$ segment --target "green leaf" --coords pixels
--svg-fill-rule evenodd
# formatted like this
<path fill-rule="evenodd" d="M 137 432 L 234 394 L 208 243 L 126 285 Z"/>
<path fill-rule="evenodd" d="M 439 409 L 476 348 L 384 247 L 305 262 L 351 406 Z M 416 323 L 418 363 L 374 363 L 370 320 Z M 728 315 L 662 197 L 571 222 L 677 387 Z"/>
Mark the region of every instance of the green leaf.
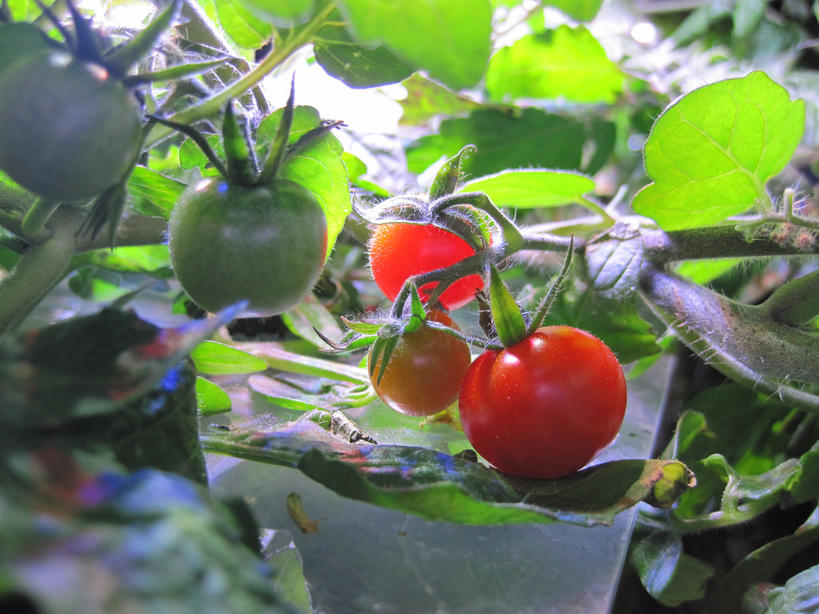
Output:
<path fill-rule="evenodd" d="M 629 562 L 637 573 L 647 592 L 664 606 L 675 607 L 685 602 L 699 600 L 705 595 L 707 581 L 714 575 L 714 569 L 709 565 L 683 553 L 681 536 L 669 532 L 650 528 L 647 524 L 638 522 L 629 555 Z"/>
<path fill-rule="evenodd" d="M 389 2 L 373 2 L 369 0 L 339 0 L 340 9 L 348 19 L 355 37 L 367 44 L 384 44 L 408 64 L 424 69 L 434 78 L 456 90 L 475 86 L 483 76 L 490 53 L 491 9 L 488 0 L 393 0 Z"/>
<path fill-rule="evenodd" d="M 316 334 L 315 329 L 329 339 L 339 339 L 342 335 L 342 330 L 335 318 L 318 300 L 313 294 L 309 294 L 293 308 L 282 314 L 282 320 L 289 329 L 297 335 L 322 349 L 326 348 L 325 342 Z"/>
<path fill-rule="evenodd" d="M 557 8 L 572 18 L 577 21 L 591 21 L 598 12 L 604 0 L 549 0 L 547 5 Z"/>
<path fill-rule="evenodd" d="M 698 284 L 707 284 L 740 265 L 744 260 L 739 258 L 723 258 L 698 261 L 686 261 L 677 264 L 674 269 L 676 273 Z"/>
<path fill-rule="evenodd" d="M 503 171 L 490 175 L 476 178 L 464 184 L 459 191 L 464 192 L 480 191 L 486 193 L 496 205 L 517 208 L 552 207 L 578 203 L 584 195 L 595 190 L 595 181 L 588 176 L 573 172 L 539 169 L 520 169 Z"/>
<path fill-rule="evenodd" d="M 436 199 L 453 193 L 462 178 L 464 165 L 467 159 L 475 153 L 476 149 L 474 145 L 466 145 L 454 156 L 448 160 L 439 170 L 430 186 L 429 197 L 430 202 Z"/>
<path fill-rule="evenodd" d="M 585 271 L 591 286 L 602 298 L 624 301 L 632 297 L 637 290 L 639 274 L 643 263 L 644 245 L 642 235 L 626 223 L 617 223 L 605 236 L 589 244 L 584 254 Z"/>
<path fill-rule="evenodd" d="M 198 375 L 196 381 L 196 397 L 198 409 L 201 415 L 208 416 L 225 412 L 230 411 L 232 404 L 229 395 L 217 384 Z"/>
<path fill-rule="evenodd" d="M 478 148 L 470 160 L 470 171 L 473 176 L 478 177 L 509 169 L 524 168 L 580 169 L 585 138 L 585 126 L 578 121 L 532 108 L 527 108 L 516 115 L 489 109 L 480 109 L 465 118 L 447 119 L 442 121 L 438 133 L 421 137 L 406 148 L 407 163 L 410 171 L 419 174 L 443 157 L 450 158 L 466 145 L 473 144 Z"/>
<path fill-rule="evenodd" d="M 206 488 L 174 474 L 147 469 L 127 474 L 112 468 L 89 476 L 76 468 L 70 455 L 57 458 L 70 481 L 64 485 L 64 497 L 57 503 L 49 496 L 32 497 L 31 492 L 4 492 L 0 497 L 0 508 L 4 513 L 4 524 L 0 538 L 4 545 L 3 580 L 13 579 L 13 585 L 3 584 L 4 591 L 14 592 L 23 603 L 48 603 L 53 612 L 129 611 L 158 612 L 221 612 L 264 613 L 291 612 L 278 597 L 274 570 L 258 556 L 258 529 L 238 503 L 230 505 L 211 498 Z M 84 581 L 41 582 L 46 577 L 79 578 L 106 578 L 103 594 Z M 44 492 L 47 484 L 36 484 Z M 21 611 L 12 605 L 6 610 Z M 115 594 L 111 601 L 103 595 Z"/>
<path fill-rule="evenodd" d="M 386 46 L 357 45 L 343 26 L 328 26 L 320 30 L 314 44 L 315 59 L 327 73 L 340 79 L 349 86 L 355 88 L 365 88 L 398 82 L 408 77 L 414 72 L 414 68 L 400 60 Z"/>
<path fill-rule="evenodd" d="M 241 4 L 245 5 L 248 9 L 267 19 L 272 23 L 280 27 L 288 27 L 304 21 L 309 17 L 313 9 L 314 0 L 240 0 Z"/>
<path fill-rule="evenodd" d="M 205 341 L 199 345 L 190 353 L 198 372 L 209 375 L 240 374 L 255 373 L 266 369 L 267 365 L 262 359 L 234 347 L 213 341 Z"/>
<path fill-rule="evenodd" d="M 525 338 L 527 328 L 520 309 L 507 287 L 495 265 L 491 263 L 490 272 L 490 282 L 489 291 L 491 312 L 495 329 L 502 344 L 507 347 L 514 345 Z"/>
<path fill-rule="evenodd" d="M 211 0 L 213 4 L 220 26 L 236 45 L 245 49 L 257 49 L 270 39 L 274 28 L 271 23 L 260 18 L 249 9 L 244 0 Z"/>
<path fill-rule="evenodd" d="M 645 147 L 645 170 L 653 181 L 636 195 L 632 203 L 634 210 L 655 220 L 666 230 L 696 227 L 716 223 L 759 205 L 771 206 L 764 184 L 780 172 L 788 162 L 803 134 L 805 116 L 803 100 L 791 100 L 788 91 L 757 70 L 742 78 L 730 79 L 700 88 L 684 96 L 665 110 L 655 123 Z"/>
<path fill-rule="evenodd" d="M 462 115 L 481 107 L 480 103 L 459 94 L 425 77 L 418 73 L 415 73 L 401 83 L 407 91 L 407 97 L 401 101 L 403 112 L 401 119 L 401 124 L 414 125 L 423 125 L 432 118 L 439 115 L 451 117 Z"/>
<path fill-rule="evenodd" d="M 312 141 L 293 155 L 285 157 L 276 177 L 293 181 L 312 191 L 321 204 L 327 217 L 328 232 L 327 247 L 327 258 L 330 257 L 336 238 L 341 230 L 352 207 L 346 168 L 342 159 L 343 147 L 336 137 L 328 132 Z M 290 144 L 294 143 L 304 134 L 322 124 L 317 110 L 311 107 L 303 106 L 295 108 L 289 139 Z M 284 111 L 280 109 L 261 121 L 257 131 L 257 144 L 262 153 L 265 147 L 269 148 Z M 266 159 L 262 154 L 259 159 Z"/>
<path fill-rule="evenodd" d="M 814 546 L 819 539 L 819 509 L 814 509 L 812 516 L 792 534 L 771 541 L 756 549 L 739 561 L 711 591 L 707 603 L 707 612 L 711 613 L 728 612 L 741 602 L 742 596 L 751 584 L 765 581 L 770 582 L 774 580 L 776 572 L 797 554 Z"/>
<path fill-rule="evenodd" d="M 27 331 L 26 343 L 10 338 L 0 345 L 0 404 L 5 410 L 0 418 L 15 421 L 18 408 L 30 428 L 37 424 L 39 415 L 55 429 L 65 420 L 110 413 L 153 388 L 188 355 L 192 348 L 235 317 L 236 308 L 225 310 L 212 319 L 191 322 L 182 327 L 161 329 L 141 319 L 132 312 L 122 312 L 112 308 L 104 308 L 96 314 L 69 319 L 34 331 Z M 15 431 L 4 424 L 0 432 L 13 435 Z"/>
<path fill-rule="evenodd" d="M 356 445 L 334 436 L 309 419 L 301 419 L 271 430 L 251 424 L 228 433 L 215 432 L 203 434 L 203 444 L 206 451 L 278 465 L 297 468 L 309 477 L 343 496 L 420 516 L 429 520 L 478 525 L 489 525 L 527 522 L 544 523 L 560 521 L 586 525 L 611 523 L 614 515 L 641 500 L 651 500 L 654 484 L 670 465 L 684 468 L 680 478 L 687 486 L 692 475 L 677 461 L 635 460 L 616 461 L 598 465 L 559 480 L 529 480 L 502 475 L 478 463 L 444 454 L 436 450 L 409 446 L 387 445 Z"/>
<path fill-rule="evenodd" d="M 128 178 L 127 189 L 134 200 L 133 206 L 136 211 L 145 215 L 155 215 L 168 219 L 175 204 L 185 187 L 183 183 L 167 177 L 157 172 L 142 166 L 136 166 Z"/>
<path fill-rule="evenodd" d="M 316 358 L 286 351 L 274 343 L 252 342 L 234 344 L 239 348 L 261 358 L 271 368 L 275 370 L 306 375 L 313 377 L 323 377 L 339 381 L 368 385 L 369 381 L 366 369 L 320 358 Z"/>
<path fill-rule="evenodd" d="M 501 101 L 520 98 L 558 99 L 583 103 L 613 103 L 623 90 L 625 75 L 616 64 L 607 58 L 605 51 L 590 32 L 584 27 L 573 28 L 565 25 L 543 35 L 528 35 L 518 40 L 511 46 L 502 48 L 491 59 L 486 76 L 486 87 L 492 100 Z"/>
<path fill-rule="evenodd" d="M 14 22 L 0 25 L 0 74 L 18 60 L 26 57 L 30 54 L 40 51 L 49 51 L 51 48 L 41 30 L 32 24 L 24 22 Z"/>
<path fill-rule="evenodd" d="M 789 579 L 784 586 L 771 590 L 769 594 L 769 606 L 764 614 L 793 613 L 797 614 L 815 612 L 816 605 L 819 600 L 819 565 L 815 565 Z"/>
<path fill-rule="evenodd" d="M 744 38 L 750 36 L 755 32 L 763 18 L 768 4 L 767 0 L 738 0 L 734 6 L 732 15 L 733 19 L 733 35 L 738 38 Z"/>
<path fill-rule="evenodd" d="M 649 324 L 639 315 L 632 301 L 607 300 L 579 283 L 570 281 L 554 303 L 543 325 L 571 325 L 590 332 L 602 340 L 615 353 L 622 364 L 659 353 L 660 349 L 655 335 Z M 524 306 L 524 310 L 533 308 L 538 297 L 534 296 Z"/>

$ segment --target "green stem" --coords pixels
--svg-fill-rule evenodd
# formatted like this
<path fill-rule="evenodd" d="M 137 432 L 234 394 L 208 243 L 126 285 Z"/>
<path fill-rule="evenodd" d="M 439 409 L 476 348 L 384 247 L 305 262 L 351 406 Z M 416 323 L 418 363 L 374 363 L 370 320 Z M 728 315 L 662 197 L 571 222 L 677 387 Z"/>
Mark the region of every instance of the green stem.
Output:
<path fill-rule="evenodd" d="M 429 212 L 433 217 L 451 206 L 462 205 L 469 205 L 487 214 L 498 226 L 501 230 L 502 236 L 510 254 L 522 249 L 525 243 L 520 231 L 511 219 L 506 216 L 491 200 L 484 192 L 468 192 L 443 196 L 430 203 Z"/>
<path fill-rule="evenodd" d="M 45 199 L 38 199 L 27 212 L 23 218 L 21 225 L 21 229 L 26 235 L 35 236 L 41 235 L 45 229 L 45 225 L 52 215 L 62 203 Z"/>
<path fill-rule="evenodd" d="M 814 318 L 819 312 L 819 270 L 817 270 L 792 280 L 779 287 L 759 308 L 774 319 L 785 324 L 796 326 L 805 324 Z"/>
<path fill-rule="evenodd" d="M 606 210 L 603 206 L 588 197 L 582 196 L 579 201 L 580 205 L 598 214 L 603 220 L 606 226 L 614 225 L 616 221 Z"/>
<path fill-rule="evenodd" d="M 326 22 L 327 17 L 335 10 L 335 2 L 330 2 L 315 14 L 311 20 L 278 46 L 254 68 L 232 84 L 208 98 L 173 115 L 169 119 L 174 122 L 187 124 L 216 115 L 229 100 L 237 98 L 258 84 L 263 78 L 280 65 L 297 50 L 310 42 L 312 37 Z M 166 126 L 156 125 L 145 141 L 148 147 L 152 146 L 170 135 L 173 131 Z"/>
<path fill-rule="evenodd" d="M 0 334 L 17 327 L 43 297 L 50 290 L 61 280 L 75 252 L 76 246 L 74 236 L 77 227 L 70 225 L 55 225 L 54 233 L 43 242 L 29 246 L 7 277 L 0 281 Z"/>

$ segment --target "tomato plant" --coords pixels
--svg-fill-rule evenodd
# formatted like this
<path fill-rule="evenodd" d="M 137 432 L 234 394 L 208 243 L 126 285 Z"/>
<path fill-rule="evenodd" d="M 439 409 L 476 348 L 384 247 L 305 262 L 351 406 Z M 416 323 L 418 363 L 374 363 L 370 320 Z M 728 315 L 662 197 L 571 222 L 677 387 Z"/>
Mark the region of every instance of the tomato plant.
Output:
<path fill-rule="evenodd" d="M 564 476 L 581 468 L 614 439 L 624 418 L 626 405 L 626 387 L 624 375 L 615 355 L 601 340 L 587 332 L 568 326 L 547 326 L 539 329 L 521 341 L 500 351 L 488 349 L 476 359 L 465 375 L 459 401 L 461 420 L 467 437 L 478 452 L 501 471 L 530 478 L 554 478 Z"/>
<path fill-rule="evenodd" d="M 119 181 L 133 163 L 141 143 L 141 114 L 135 98 L 102 66 L 81 61 L 61 52 L 35 54 L 6 71 L 0 81 L 0 121 L 5 127 L 0 134 L 0 168 L 27 189 L 49 199 L 64 201 L 80 201 L 89 199 Z"/>
<path fill-rule="evenodd" d="M 54 577 L 84 577 L 106 559 L 124 562 L 106 571 L 121 600 L 139 609 L 200 610 L 203 597 L 218 611 L 339 611 L 377 602 L 386 611 L 509 611 L 572 610 L 580 598 L 590 611 L 689 611 L 782 610 L 816 598 L 819 450 L 819 242 L 816 17 L 807 0 L 769 3 L 747 0 L 689 9 L 675 3 L 503 0 L 251 0 L 100 2 L 0 0 L 0 472 L 0 540 L 13 546 L 0 559 L 0 609 L 84 611 L 107 596 L 83 583 L 50 582 Z M 224 523 L 169 523 L 161 544 L 143 531 L 153 520 L 216 497 L 226 501 Z M 204 480 L 201 452 L 238 457 L 224 463 L 208 456 L 208 491 L 166 472 Z M 475 296 L 477 304 L 458 313 L 459 330 L 429 308 L 463 306 Z M 181 289 L 212 313 L 197 320 Z M 628 369 L 629 412 L 622 419 L 622 375 Z M 281 574 L 260 573 L 259 549 Z M 485 352 L 471 367 L 467 348 Z M 448 407 L 432 420 L 413 417 Z M 463 432 L 452 402 L 461 400 Z"/>
<path fill-rule="evenodd" d="M 375 226 L 369 244 L 370 265 L 373 277 L 379 287 L 390 300 L 394 300 L 398 295 L 405 281 L 412 276 L 447 267 L 472 255 L 476 252 L 464 239 L 449 231 L 430 224 L 386 223 Z M 461 307 L 473 300 L 474 294 L 484 287 L 481 275 L 472 274 L 464 277 L 455 282 L 442 293 L 439 300 L 444 307 L 451 310 Z M 428 298 L 438 282 L 431 282 L 420 286 L 418 290 L 423 300 Z"/>
<path fill-rule="evenodd" d="M 382 373 L 383 356 L 379 356 L 374 365 L 372 349 L 368 357 L 372 384 L 379 397 L 390 407 L 401 413 L 413 416 L 431 415 L 444 410 L 457 400 L 461 382 L 471 362 L 470 352 L 466 343 L 444 332 L 423 324 L 417 330 L 405 334 L 400 337 Z M 450 317 L 442 311 L 434 309 L 427 314 L 427 320 L 440 323 L 451 328 L 457 328 Z"/>
<path fill-rule="evenodd" d="M 290 308 L 309 292 L 321 272 L 326 252 L 327 232 L 325 215 L 315 196 L 305 188 L 293 182 L 283 181 L 248 187 L 212 177 L 185 192 L 174 209 L 169 226 L 169 247 L 174 270 L 184 288 L 197 304 L 206 310 L 214 312 L 239 301 L 248 300 L 250 312 L 260 315 L 280 313 Z"/>

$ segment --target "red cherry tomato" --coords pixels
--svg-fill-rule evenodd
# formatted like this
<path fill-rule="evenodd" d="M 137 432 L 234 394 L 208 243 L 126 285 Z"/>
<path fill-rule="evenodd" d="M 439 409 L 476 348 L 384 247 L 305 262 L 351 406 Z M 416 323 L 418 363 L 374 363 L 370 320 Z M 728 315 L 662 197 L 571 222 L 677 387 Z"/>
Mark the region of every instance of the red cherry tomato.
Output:
<path fill-rule="evenodd" d="M 414 416 L 432 415 L 444 410 L 457 400 L 463 378 L 470 364 L 471 356 L 466 342 L 441 331 L 423 325 L 418 329 L 399 338 L 379 383 L 377 378 L 382 362 L 381 356 L 377 361 L 371 381 L 376 392 L 387 405 L 401 413 Z M 431 310 L 426 318 L 457 329 L 450 317 L 438 310 Z M 372 351 L 368 357 L 368 365 L 372 359 Z"/>
<path fill-rule="evenodd" d="M 407 278 L 451 265 L 474 254 L 475 250 L 465 241 L 455 234 L 435 226 L 404 223 L 387 223 L 377 225 L 370 239 L 370 263 L 373 276 L 378 286 L 390 300 L 394 300 Z M 442 295 L 440 301 L 443 306 L 451 311 L 472 301 L 475 292 L 483 288 L 484 284 L 481 275 L 473 274 L 454 282 Z M 433 282 L 418 288 L 422 300 L 427 300 L 437 283 Z"/>
<path fill-rule="evenodd" d="M 471 365 L 464 378 L 459 400 L 461 421 L 466 435 L 477 452 L 502 472 L 531 478 L 555 478 L 570 474 L 581 468 L 614 439 L 623 421 L 626 404 L 626 384 L 622 370 L 614 354 L 601 340 L 587 332 L 568 326 L 550 326 L 539 329 L 518 343 L 501 351 L 487 350 Z"/>

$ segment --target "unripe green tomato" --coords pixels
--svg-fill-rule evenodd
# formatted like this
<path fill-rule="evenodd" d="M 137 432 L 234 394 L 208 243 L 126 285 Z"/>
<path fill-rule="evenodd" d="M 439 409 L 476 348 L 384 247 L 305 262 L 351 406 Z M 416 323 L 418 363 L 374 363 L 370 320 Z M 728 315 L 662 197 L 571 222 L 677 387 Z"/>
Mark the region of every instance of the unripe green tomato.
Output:
<path fill-rule="evenodd" d="M 279 314 L 291 308 L 310 292 L 322 271 L 327 247 L 327 223 L 322 207 L 311 191 L 291 181 L 277 180 L 269 184 L 248 187 L 229 182 L 219 177 L 204 180 L 185 191 L 172 212 L 169 227 L 169 246 L 172 266 L 185 291 L 203 309 L 214 312 L 243 300 L 250 302 L 244 315 L 265 316 Z"/>
<path fill-rule="evenodd" d="M 135 99 L 118 80 L 112 78 L 102 66 L 79 61 L 65 52 L 36 52 L 17 62 L 0 76 L 0 168 L 23 187 L 42 197 L 61 202 L 86 201 L 103 192 L 122 178 L 138 154 L 141 142 L 141 114 Z"/>

